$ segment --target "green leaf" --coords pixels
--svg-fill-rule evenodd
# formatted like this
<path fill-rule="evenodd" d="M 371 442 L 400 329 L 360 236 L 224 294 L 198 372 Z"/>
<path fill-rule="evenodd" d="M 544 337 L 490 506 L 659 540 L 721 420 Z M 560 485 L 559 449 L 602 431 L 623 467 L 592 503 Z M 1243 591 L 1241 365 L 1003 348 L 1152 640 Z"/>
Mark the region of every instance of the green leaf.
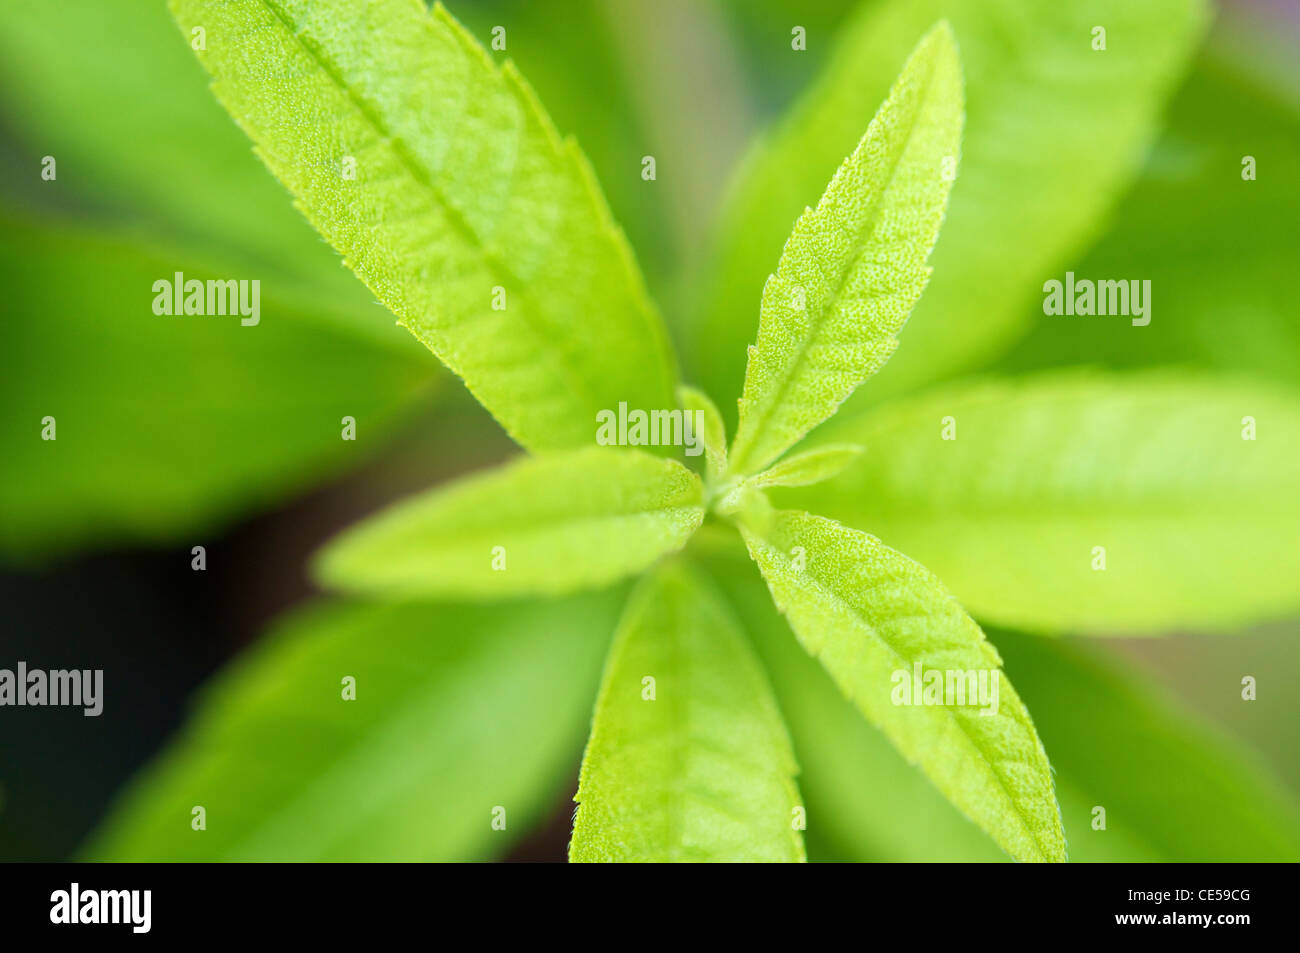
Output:
<path fill-rule="evenodd" d="M 772 511 L 763 522 L 753 518 L 742 529 L 750 552 L 804 648 L 821 662 L 844 694 L 912 761 L 928 775 L 943 794 L 990 835 L 1013 859 L 1063 862 L 1066 850 L 1047 757 L 1023 704 L 1002 674 L 998 653 L 933 574 L 868 535 L 825 519 L 796 511 Z M 931 679 L 937 673 L 948 684 L 971 677 L 984 680 L 979 700 L 953 694 L 941 704 L 910 704 L 912 680 Z"/>
<path fill-rule="evenodd" d="M 314 573 L 324 585 L 351 592 L 466 598 L 492 598 L 538 594 L 552 595 L 587 588 L 595 588 L 643 570 L 665 554 L 680 548 L 703 520 L 702 489 L 698 477 L 678 463 L 631 450 L 592 448 L 522 459 L 494 472 L 470 477 L 402 502 L 342 534 L 319 554 Z"/>
<path fill-rule="evenodd" d="M 998 362 L 998 370 L 1015 371 L 1084 362 L 1131 368 L 1167 363 L 1217 370 L 1248 371 L 1292 386 L 1300 360 L 1300 313 L 1288 284 L 1277 279 L 1295 260 L 1295 224 L 1300 214 L 1300 110 L 1252 76 L 1266 41 L 1251 31 L 1249 53 L 1230 58 L 1214 48 L 1204 51 L 1189 81 L 1168 109 L 1167 127 L 1139 178 L 1120 204 L 1104 238 L 1070 268 L 1080 278 L 1141 276 L 1155 292 L 1150 324 L 1137 330 L 1121 319 L 1043 316 L 1041 299 L 1032 303 L 1032 331 Z M 1245 157 L 1255 162 L 1255 179 L 1243 179 Z M 1295 54 L 1288 50 L 1285 66 L 1290 72 Z M 1231 327 L 1231 346 L 1225 346 L 1224 329 Z"/>
<path fill-rule="evenodd" d="M 155 248 L 117 234 L 33 224 L 0 216 L 0 273 L 12 319 L 0 322 L 0 350 L 12 358 L 0 382 L 0 445 L 5 449 L 0 483 L 0 558 L 29 561 L 81 546 L 118 542 L 203 542 L 202 534 L 254 507 L 269 505 L 370 454 L 410 399 L 427 392 L 434 370 L 420 346 L 400 335 L 382 341 L 310 289 L 271 274 L 261 277 L 258 324 L 243 327 L 243 316 L 155 315 L 153 283 L 181 273 L 190 280 L 243 278 L 246 274 L 211 259 Z M 356 441 L 341 440 L 344 416 L 356 419 Z M 48 416 L 53 418 L 53 440 L 42 439 Z"/>
<path fill-rule="evenodd" d="M 805 852 L 796 822 L 800 801 L 794 778 L 796 770 L 787 735 L 760 666 L 727 608 L 695 572 L 675 563 L 661 568 L 639 586 L 627 606 L 607 663 L 581 773 L 570 859 L 576 861 L 803 861 Z"/>
<path fill-rule="evenodd" d="M 1300 857 L 1300 831 L 1295 800 L 1238 740 L 1229 737 L 1095 643 L 1049 640 L 998 631 L 991 634 L 1049 752 L 1072 862 L 1180 862 L 1285 860 Z M 794 741 L 802 794 L 809 813 L 808 847 L 811 860 L 910 862 L 995 860 L 1002 856 L 989 838 L 962 816 L 847 703 L 825 672 L 800 649 L 759 578 L 738 571 L 730 552 L 709 566 L 763 659 Z M 1093 808 L 1106 807 L 1106 831 L 1093 830 Z"/>
<path fill-rule="evenodd" d="M 794 487 L 814 484 L 832 478 L 853 462 L 863 452 L 863 447 L 855 444 L 828 444 L 815 449 L 791 455 L 770 468 L 746 481 L 748 485 L 758 488 L 780 486 Z"/>
<path fill-rule="evenodd" d="M 208 49 L 198 55 L 214 77 L 214 93 L 249 134 L 267 165 L 294 195 L 300 208 L 380 301 L 449 366 L 519 442 L 532 451 L 590 445 L 598 413 L 623 403 L 646 410 L 673 408 L 675 377 L 668 342 L 631 255 L 576 144 L 561 138 L 514 67 L 496 68 L 483 48 L 438 5 L 431 13 L 413 0 L 377 0 L 360 10 L 345 0 L 268 0 L 235 4 L 206 0 L 171 0 L 182 29 L 206 28 Z M 356 178 L 345 178 L 353 159 Z"/>
<path fill-rule="evenodd" d="M 834 437 L 859 441 L 871 449 L 839 477 L 788 499 L 862 526 L 931 567 L 978 618 L 1027 630 L 1108 634 L 1230 629 L 1300 609 L 1300 558 L 1294 542 L 1300 533 L 1300 454 L 1300 397 L 1273 385 L 1173 371 L 1126 375 L 1048 372 L 1022 380 L 957 385 L 880 410 L 834 429 Z"/>
<path fill-rule="evenodd" d="M 389 604 L 339 604 L 316 607 L 281 624 L 204 693 L 197 712 L 176 743 L 136 781 L 83 853 L 90 859 L 114 861 L 465 861 L 497 856 L 553 808 L 578 750 L 617 603 L 605 597 L 494 608 Z M 191 830 L 192 807 L 206 809 L 206 831 Z M 344 677 L 355 678 L 355 700 L 343 700 Z M 504 808 L 505 830 L 493 830 L 495 809 Z"/>
<path fill-rule="evenodd" d="M 682 408 L 689 416 L 689 421 L 696 421 L 696 414 L 702 414 L 703 423 L 702 434 L 705 449 L 707 473 L 710 484 L 722 480 L 728 470 L 726 433 L 721 416 L 716 406 L 706 394 L 694 388 L 683 385 L 678 387 L 678 395 Z"/>
<path fill-rule="evenodd" d="M 950 19 L 961 48 L 968 106 L 961 169 L 933 258 L 934 277 L 904 332 L 907 344 L 850 409 L 979 362 L 1007 344 L 1028 320 L 1027 304 L 1041 298 L 1041 284 L 1085 245 L 1136 168 L 1153 134 L 1162 103 L 1178 80 L 1208 18 L 1203 0 L 1098 0 L 1085 4 L 1008 0 L 884 0 L 860 5 L 860 12 L 842 32 L 827 69 L 791 114 L 746 161 L 723 219 L 715 265 L 696 314 L 691 353 L 707 356 L 694 371 L 699 384 L 714 394 L 736 393 L 743 377 L 742 346 L 752 339 L 752 309 L 793 218 L 818 195 L 893 80 L 917 35 L 942 16 Z M 1107 29 L 1107 50 L 1092 50 L 1092 29 L 1099 24 Z"/>
<path fill-rule="evenodd" d="M 791 734 L 800 771 L 799 785 L 810 823 L 805 835 L 810 861 L 911 862 L 1000 861 L 1008 858 L 984 832 L 952 806 L 921 771 L 906 761 L 891 744 L 842 694 L 823 667 L 802 649 L 787 622 L 774 607 L 770 593 L 737 538 L 734 552 L 712 558 L 707 563 L 712 578 L 725 592 L 729 604 L 749 634 L 771 680 L 782 713 Z"/>
<path fill-rule="evenodd" d="M 884 364 L 897 345 L 896 335 L 921 294 L 928 276 L 925 262 L 938 234 L 959 153 L 963 112 L 960 63 L 949 26 L 942 22 L 922 39 L 854 151 L 835 174 L 814 211 L 807 208 L 796 224 L 776 270 L 763 289 L 757 345 L 750 350 L 732 462 L 734 471 L 744 474 L 762 469 L 837 409 L 841 402 Z"/>

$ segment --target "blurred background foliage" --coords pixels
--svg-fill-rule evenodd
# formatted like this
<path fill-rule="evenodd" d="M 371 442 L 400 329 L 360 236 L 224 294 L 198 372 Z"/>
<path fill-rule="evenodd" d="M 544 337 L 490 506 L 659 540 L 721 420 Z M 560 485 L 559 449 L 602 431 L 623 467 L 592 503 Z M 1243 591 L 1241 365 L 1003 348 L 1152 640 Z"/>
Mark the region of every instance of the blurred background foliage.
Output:
<path fill-rule="evenodd" d="M 133 776 L 181 727 L 200 685 L 238 655 L 234 670 L 199 695 L 220 714 L 201 738 L 217 804 L 259 816 L 290 816 L 258 837 L 207 846 L 225 857 L 404 857 L 412 827 L 439 858 L 562 859 L 587 715 L 618 600 L 604 596 L 540 606 L 547 624 L 524 626 L 513 608 L 312 606 L 271 622 L 312 596 L 303 560 L 323 539 L 380 503 L 514 453 L 500 429 L 356 281 L 298 213 L 206 88 L 206 78 L 160 0 L 12 0 L 0 7 L 0 275 L 7 289 L 0 383 L 0 666 L 105 668 L 105 715 L 50 709 L 0 710 L 0 860 L 54 860 L 74 855 Z M 1035 281 L 1021 289 L 1001 352 L 982 354 L 978 368 L 1019 372 L 1064 365 L 1205 367 L 1297 383 L 1300 313 L 1289 285 L 1300 224 L 1300 12 L 1279 1 L 1222 5 L 1127 188 L 1098 207 L 1097 236 L 1060 263 L 1080 274 L 1151 277 L 1163 316 L 1137 334 L 1124 322 L 1041 321 Z M 708 378 L 714 351 L 706 326 L 718 307 L 757 311 L 757 292 L 734 301 L 734 287 L 699 290 L 725 196 L 755 136 L 793 105 L 825 66 L 836 34 L 874 3 L 669 0 L 474 0 L 450 8 L 485 43 L 494 24 L 507 26 L 508 49 L 563 131 L 574 133 L 590 158 L 694 376 Z M 1051 641 L 990 631 L 1053 759 L 1073 859 L 1300 859 L 1300 699 L 1290 688 L 1300 671 L 1296 625 L 1280 622 L 1234 637 Z M 1001 855 L 837 696 L 724 551 L 706 559 L 733 598 L 771 672 L 802 763 L 810 859 L 998 859 Z M 350 664 L 407 683 L 363 726 L 387 740 L 348 761 L 357 825 L 336 831 L 306 781 L 340 767 L 293 731 L 337 731 L 294 679 L 267 680 L 264 659 L 301 675 L 338 669 L 335 654 L 359 643 L 374 653 Z M 151 321 L 152 282 L 180 270 L 188 277 L 258 277 L 262 283 L 262 326 L 243 330 L 234 319 Z M 91 856 L 186 856 L 183 838 L 159 818 L 134 818 L 137 840 L 124 849 L 111 832 L 90 845 Z M 528 806 L 500 839 L 468 832 L 469 818 L 510 791 Z M 257 800 L 247 800 L 222 751 L 261 743 Z M 147 775 L 189 820 L 185 790 L 168 791 L 174 756 Z M 1107 804 L 1112 821 L 1104 837 L 1088 828 L 1092 804 Z M 1258 156 L 1259 179 L 1244 186 L 1237 174 L 1243 154 Z M 231 683 L 252 693 L 251 710 L 223 703 Z M 1241 675 L 1261 677 L 1258 701 L 1240 702 Z M 43 415 L 57 417 L 59 441 L 39 442 Z M 657 156 L 658 181 L 641 181 L 641 156 Z M 193 545 L 207 547 L 207 572 L 190 571 Z M 356 442 L 339 440 L 342 416 L 358 419 Z M 792 25 L 807 28 L 807 51 L 790 51 Z M 40 179 L 42 157 L 56 157 L 57 180 Z M 1032 194 L 1006 216 L 1031 220 Z M 975 369 L 952 359 L 946 377 Z"/>

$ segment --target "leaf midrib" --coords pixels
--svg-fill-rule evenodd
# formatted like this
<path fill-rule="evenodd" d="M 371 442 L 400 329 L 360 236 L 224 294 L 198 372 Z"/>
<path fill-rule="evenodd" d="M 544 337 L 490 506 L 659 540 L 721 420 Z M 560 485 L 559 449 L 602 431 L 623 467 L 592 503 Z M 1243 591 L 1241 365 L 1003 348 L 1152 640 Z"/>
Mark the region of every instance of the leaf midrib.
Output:
<path fill-rule="evenodd" d="M 961 734 L 987 764 L 991 773 L 1026 834 L 1042 860 L 1049 860 L 1048 855 L 1018 803 L 1006 786 L 1004 779 L 979 741 L 970 734 L 966 727 L 947 706 L 937 706 L 942 712 L 959 730 Z M 901 663 L 913 662 L 902 654 L 881 635 L 876 627 L 863 617 L 861 610 L 840 596 L 809 571 L 800 578 L 805 578 L 831 601 L 845 608 L 862 624 L 872 637 Z M 784 560 L 784 555 L 775 547 L 760 537 L 754 537 L 772 553 Z M 814 652 L 818 660 L 834 679 L 834 672 L 822 660 L 822 652 Z M 853 695 L 845 690 L 846 695 L 853 701 Z"/>
<path fill-rule="evenodd" d="M 583 528 L 609 521 L 640 517 L 661 515 L 669 517 L 703 514 L 703 503 L 695 502 L 655 507 L 620 510 L 569 517 L 563 514 L 546 514 L 530 519 L 530 514 L 512 515 L 508 528 L 510 534 L 543 532 L 558 527 Z M 502 531 L 502 522 L 450 525 L 440 526 L 436 532 L 437 536 L 457 534 L 477 534 L 482 533 L 500 535 Z M 416 530 L 412 527 L 410 539 L 416 539 Z M 427 539 L 427 535 L 421 534 L 420 538 Z"/>
<path fill-rule="evenodd" d="M 518 275 L 490 249 L 438 187 L 401 137 L 390 132 L 385 124 L 345 81 L 337 67 L 326 53 L 295 27 L 293 20 L 276 0 L 261 0 L 262 4 L 280 23 L 283 28 L 318 65 L 331 82 L 355 107 L 362 120 L 370 126 L 382 142 L 388 143 L 401 164 L 406 168 L 414 180 L 427 191 L 468 243 L 479 249 L 485 262 L 510 294 L 523 300 L 524 323 L 535 342 L 544 345 L 546 338 L 528 317 L 533 312 L 526 304 L 536 301 L 525 291 Z M 572 363 L 565 348 L 555 348 L 559 364 L 577 392 L 583 394 L 593 406 L 597 403 L 596 396 L 583 376 Z M 537 350 L 547 353 L 545 346 L 539 346 Z"/>
<path fill-rule="evenodd" d="M 832 296 L 808 334 L 803 336 L 796 350 L 794 360 L 787 363 L 776 391 L 763 404 L 761 419 L 768 420 L 785 399 L 795 377 L 795 371 L 805 363 L 814 338 L 820 338 L 826 324 L 827 317 L 836 310 L 850 274 L 861 257 L 861 250 L 838 272 Z M 926 73 L 915 119 L 908 130 L 904 143 L 891 167 L 884 187 L 879 190 L 857 235 L 859 246 L 864 235 L 870 234 L 877 222 L 886 197 L 891 190 L 921 122 L 925 106 L 929 99 L 937 64 L 931 59 Z M 733 448 L 733 453 L 744 461 L 735 468 L 739 471 L 763 466 L 767 461 L 754 465 L 749 459 L 761 439 L 761 430 L 750 428 L 754 435 L 743 448 Z M 821 271 L 821 261 L 817 260 L 813 264 Z"/>

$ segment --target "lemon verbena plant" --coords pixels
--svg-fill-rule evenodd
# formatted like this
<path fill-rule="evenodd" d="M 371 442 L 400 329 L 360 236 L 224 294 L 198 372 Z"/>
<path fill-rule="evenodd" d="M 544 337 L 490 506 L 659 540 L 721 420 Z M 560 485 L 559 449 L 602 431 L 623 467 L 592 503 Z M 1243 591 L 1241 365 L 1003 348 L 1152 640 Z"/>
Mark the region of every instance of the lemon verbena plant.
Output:
<path fill-rule="evenodd" d="M 186 748 L 157 766 L 92 852 L 100 856 L 149 855 L 178 805 L 206 798 L 218 846 L 193 851 L 223 858 L 458 856 L 508 824 L 528 779 L 563 772 L 565 725 L 587 718 L 591 706 L 566 689 L 612 630 L 575 797 L 571 860 L 803 860 L 808 826 L 787 719 L 810 709 L 778 699 L 771 686 L 804 663 L 780 661 L 796 643 L 871 726 L 1009 857 L 1063 862 L 1068 851 L 1050 762 L 1032 718 L 973 616 L 1033 631 L 1155 631 L 1194 620 L 1225 628 L 1295 607 L 1273 512 L 1296 468 L 1282 452 L 1240 442 L 1226 422 L 1246 403 L 1294 438 L 1300 425 L 1281 397 L 1190 375 L 1059 374 L 971 385 L 836 416 L 854 392 L 891 360 L 905 322 L 923 299 L 950 194 L 972 156 L 981 186 L 994 176 L 995 130 L 1018 101 L 984 49 L 977 64 L 983 97 L 966 120 L 959 30 L 931 19 L 855 146 L 794 222 L 764 284 L 718 282 L 689 360 L 702 387 L 683 384 L 669 336 L 582 152 L 558 133 L 524 78 L 492 56 L 442 8 L 410 0 L 171 1 L 185 36 L 201 29 L 214 92 L 305 215 L 374 296 L 448 366 L 526 452 L 519 460 L 396 504 L 331 541 L 313 563 L 318 582 L 350 600 L 294 620 L 314 641 L 278 640 L 211 692 Z M 1248 596 L 1155 536 L 1150 499 L 1198 512 L 1187 531 L 1247 564 L 1255 579 Z M 964 284 L 935 277 L 944 308 L 927 311 L 915 361 L 952 359 L 943 323 L 984 269 L 1034 268 L 1041 249 L 1026 247 L 1025 262 L 953 262 Z M 1117 180 L 1140 141 L 1139 120 L 1178 56 L 1166 49 L 1112 109 L 1134 110 L 1129 137 L 1076 174 Z M 744 232 L 776 171 L 792 180 L 808 174 L 788 131 L 748 168 L 735 221 Z M 634 434 L 598 440 L 600 422 L 628 410 L 672 422 L 704 448 L 702 459 Z M 1087 566 L 1098 532 L 1129 554 L 1162 550 L 1165 572 L 1112 583 Z M 325 691 L 352 677 L 357 708 L 280 706 L 286 679 Z M 299 750 L 313 781 L 246 758 L 251 732 Z M 498 787 L 470 795 L 438 784 L 445 757 L 487 765 Z M 788 626 L 780 646 L 752 631 L 754 568 Z M 1017 227 L 1017 215 L 953 207 L 953 228 Z M 502 678 L 482 692 L 450 671 L 486 672 L 505 657 L 534 677 Z M 842 82 L 802 115 L 841 118 L 853 85 Z M 1085 232 L 1096 212 L 1085 195 L 1059 215 L 1070 234 Z M 1109 467 L 1135 477 L 1072 483 L 1061 473 L 1082 457 L 1084 476 Z M 1219 491 L 1251 486 L 1228 534 Z M 484 724 L 551 723 L 555 731 L 490 737 Z M 909 540 L 956 578 L 953 589 L 905 551 Z M 716 262 L 724 278 L 760 267 L 734 250 Z M 1194 473 L 1161 464 L 1161 453 L 1219 461 Z M 438 643 L 438 629 L 474 629 L 474 647 Z M 743 312 L 753 346 L 722 355 Z M 1024 173 L 1002 154 L 996 187 L 1010 188 Z M 423 746 L 399 741 L 432 721 L 446 728 Z M 314 751 L 312 739 L 329 736 L 339 751 Z M 1160 447 L 1138 446 L 1153 429 Z"/>

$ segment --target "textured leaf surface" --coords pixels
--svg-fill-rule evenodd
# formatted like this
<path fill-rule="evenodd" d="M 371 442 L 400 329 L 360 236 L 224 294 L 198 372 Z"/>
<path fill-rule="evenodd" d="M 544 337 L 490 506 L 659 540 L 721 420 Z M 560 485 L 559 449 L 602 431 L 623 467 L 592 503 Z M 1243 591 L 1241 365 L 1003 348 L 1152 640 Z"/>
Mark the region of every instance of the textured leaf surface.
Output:
<path fill-rule="evenodd" d="M 579 446 L 592 442 L 597 412 L 626 403 L 646 411 L 675 407 L 672 362 L 661 322 L 647 299 L 638 270 L 578 148 L 561 138 L 514 67 L 496 68 L 482 48 L 438 5 L 430 14 L 418 0 L 378 0 L 360 7 L 344 0 L 262 0 L 236 4 L 205 0 L 173 0 L 173 9 L 185 31 L 200 24 L 207 30 L 207 50 L 198 54 L 214 77 L 214 93 L 250 135 L 268 166 L 293 193 L 300 208 L 383 304 L 444 361 L 520 443 L 533 450 Z M 351 159 L 356 178 L 344 178 Z"/>
<path fill-rule="evenodd" d="M 241 274 L 204 256 L 154 248 L 119 234 L 0 220 L 0 280 L 4 281 L 11 318 L 0 322 L 0 348 L 10 359 L 0 382 L 0 555 L 17 561 L 118 540 L 154 543 L 190 538 L 258 505 L 268 505 L 364 456 L 378 445 L 400 408 L 428 388 L 435 370 L 418 344 L 402 336 L 381 343 L 309 288 L 267 274 L 262 279 L 257 326 L 241 326 L 241 315 L 155 315 L 152 284 L 182 271 L 187 279 L 228 279 Z M 357 440 L 340 440 L 344 415 L 357 420 Z M 54 417 L 56 440 L 42 440 L 43 418 Z"/>
<path fill-rule="evenodd" d="M 1293 860 L 1300 854 L 1296 801 L 1238 740 L 1226 735 L 1094 643 L 1047 640 L 999 631 L 991 634 L 1049 752 L 1071 862 L 1165 862 Z M 909 766 L 842 696 L 824 670 L 801 651 L 758 576 L 737 572 L 733 561 L 710 566 L 762 657 L 793 738 L 800 767 L 800 788 L 809 812 L 808 849 L 811 860 L 910 862 L 998 860 L 1002 855 L 987 836 L 957 812 L 919 772 Z M 1106 831 L 1092 829 L 1094 806 L 1107 807 Z"/>
<path fill-rule="evenodd" d="M 1271 385 L 1168 372 L 1116 375 L 1055 372 L 1021 380 L 956 386 L 894 405 L 835 429 L 835 437 L 860 441 L 870 450 L 839 477 L 789 498 L 870 530 L 933 569 L 976 616 L 1004 625 L 1049 632 L 1140 633 L 1231 628 L 1300 609 L 1300 507 L 1295 488 L 1300 485 L 1300 396 Z M 1254 417 L 1256 440 L 1243 439 L 1245 417 Z M 957 439 L 942 439 L 949 416 Z M 1104 547 L 1104 571 L 1099 566 L 1097 547 Z"/>
<path fill-rule="evenodd" d="M 551 808 L 578 753 L 609 632 L 617 611 L 615 600 L 604 596 L 505 608 L 386 604 L 340 604 L 317 607 L 283 623 L 205 692 L 195 717 L 169 751 L 140 777 L 84 852 L 89 859 L 117 861 L 461 861 L 495 857 Z M 206 807 L 207 829 L 199 833 L 190 827 L 192 806 Z M 355 677 L 356 701 L 341 699 L 343 676 Z M 492 830 L 493 809 L 505 807 L 506 829 Z"/>
<path fill-rule="evenodd" d="M 703 520 L 702 489 L 698 477 L 678 463 L 630 450 L 593 448 L 526 459 L 398 503 L 331 542 L 317 559 L 317 576 L 328 586 L 355 592 L 476 598 L 559 593 L 600 586 L 644 569 L 661 556 L 681 547 Z"/>
<path fill-rule="evenodd" d="M 874 725 L 878 726 L 908 760 L 920 766 L 943 794 L 989 834 L 1013 859 L 1063 862 L 1066 848 L 1047 758 L 1026 709 L 1001 671 L 1000 658 L 978 627 L 930 572 L 868 535 L 816 516 L 792 511 L 772 511 L 762 526 L 748 525 L 743 534 L 772 594 L 806 650 L 820 661 L 843 692 Z M 986 685 L 998 687 L 997 704 L 894 704 L 895 673 L 902 672 L 909 683 L 917 665 L 925 672 L 985 673 Z"/>
<path fill-rule="evenodd" d="M 804 210 L 787 242 L 776 271 L 763 288 L 757 344 L 750 351 L 731 466 L 740 474 L 762 469 L 838 408 L 854 389 L 883 365 L 898 344 L 896 336 L 921 294 L 929 273 L 925 262 L 938 234 L 959 153 L 963 112 L 960 63 L 949 27 L 940 23 L 919 44 L 857 146 L 835 174 L 815 209 Z"/>
<path fill-rule="evenodd" d="M 702 435 L 705 449 L 707 473 L 710 481 L 715 482 L 723 478 L 728 468 L 726 434 L 721 415 L 716 406 L 708 396 L 698 389 L 682 386 L 678 391 L 682 409 L 691 415 L 690 420 L 694 421 L 700 413 L 703 421 Z"/>
<path fill-rule="evenodd" d="M 907 762 L 884 735 L 842 694 L 825 669 L 802 648 L 785 618 L 778 611 L 762 578 L 737 538 L 734 555 L 709 560 L 708 569 L 751 638 L 769 676 L 795 748 L 801 794 L 808 811 L 809 825 L 805 835 L 810 862 L 831 860 L 902 862 L 1000 861 L 1008 859 L 989 836 L 956 809 L 921 771 Z"/>
<path fill-rule="evenodd" d="M 866 4 L 843 30 L 828 67 L 784 123 L 748 158 L 723 221 L 716 264 L 693 326 L 700 329 L 690 352 L 708 357 L 694 370 L 701 385 L 716 395 L 736 393 L 744 373 L 742 347 L 752 339 L 753 308 L 793 220 L 821 191 L 888 89 L 917 36 L 942 16 L 951 20 L 961 52 L 968 106 L 960 169 L 933 262 L 935 276 L 904 331 L 906 345 L 850 409 L 980 361 L 1005 345 L 1026 322 L 1028 303 L 1041 299 L 1041 285 L 1090 239 L 1099 221 L 1133 173 L 1153 133 L 1160 108 L 1201 36 L 1206 18 L 1203 0 L 1102 0 L 1085 4 L 1008 0 L 888 0 Z M 1107 50 L 1092 50 L 1092 29 L 1101 24 L 1107 30 Z"/>
<path fill-rule="evenodd" d="M 814 484 L 835 476 L 858 457 L 864 448 L 853 444 L 831 444 L 790 456 L 746 482 L 755 487 L 788 486 L 802 486 Z"/>
<path fill-rule="evenodd" d="M 695 572 L 682 565 L 664 566 L 638 588 L 626 608 L 606 669 L 581 774 L 570 858 L 575 861 L 802 861 L 805 854 L 793 811 L 800 804 L 789 740 L 758 661 L 727 608 Z M 646 700 L 647 678 L 653 678 L 654 700 Z"/>

